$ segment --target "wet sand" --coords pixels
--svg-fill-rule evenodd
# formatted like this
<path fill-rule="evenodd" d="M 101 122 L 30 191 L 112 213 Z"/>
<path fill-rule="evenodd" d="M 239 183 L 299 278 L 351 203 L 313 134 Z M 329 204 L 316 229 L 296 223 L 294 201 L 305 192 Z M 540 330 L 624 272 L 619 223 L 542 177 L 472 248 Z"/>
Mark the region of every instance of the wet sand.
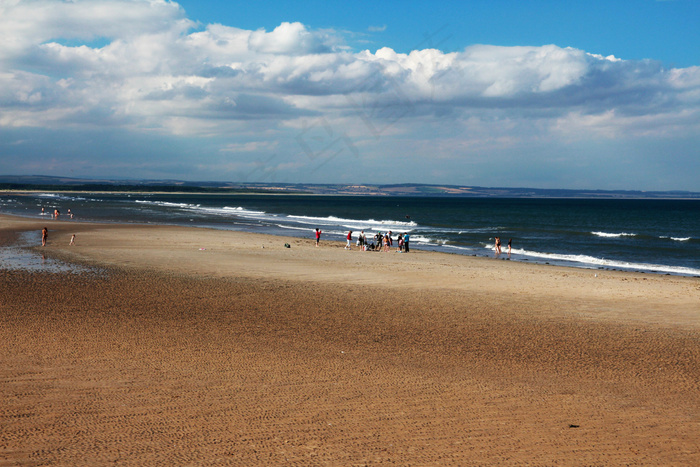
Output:
<path fill-rule="evenodd" d="M 416 251 L 409 254 L 345 251 L 344 244 L 302 239 L 178 227 L 88 224 L 66 221 L 38 221 L 0 216 L 0 241 L 12 239 L 15 231 L 50 229 L 45 255 L 101 268 L 97 273 L 61 274 L 0 270 L 0 464 L 97 465 L 101 464 L 364 465 L 386 463 L 421 465 L 529 464 L 542 465 L 699 465 L 700 453 L 700 278 L 566 268 Z M 75 232 L 76 246 L 67 245 Z"/>

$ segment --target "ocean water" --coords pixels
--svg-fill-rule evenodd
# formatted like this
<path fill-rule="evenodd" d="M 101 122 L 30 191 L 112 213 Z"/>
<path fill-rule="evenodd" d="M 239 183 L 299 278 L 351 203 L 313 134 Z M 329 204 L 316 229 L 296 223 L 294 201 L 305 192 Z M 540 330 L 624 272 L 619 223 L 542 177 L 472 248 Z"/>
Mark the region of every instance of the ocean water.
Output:
<path fill-rule="evenodd" d="M 39 245 L 41 241 L 41 232 L 36 231 L 34 232 L 23 232 L 20 234 L 16 244 L 0 246 L 0 270 L 5 269 L 30 271 L 31 272 L 45 272 L 61 274 L 96 273 L 101 272 L 94 268 L 90 268 L 75 264 L 70 264 L 51 258 L 46 257 L 44 254 L 35 252 L 27 247 Z"/>
<path fill-rule="evenodd" d="M 323 230 L 322 240 L 344 240 L 348 230 L 358 233 L 363 230 L 368 237 L 379 231 L 391 231 L 394 238 L 400 233 L 410 233 L 411 248 L 459 254 L 494 257 L 507 260 L 554 264 L 593 269 L 616 269 L 668 274 L 700 276 L 700 200 L 562 199 L 532 199 L 283 195 L 252 195 L 68 194 L 43 193 L 28 195 L 0 195 L 0 213 L 40 218 L 42 207 L 49 230 L 53 221 L 48 213 L 61 210 L 60 222 L 72 222 L 66 213 L 70 209 L 74 216 L 73 221 L 161 224 L 182 225 L 312 238 L 314 228 Z M 493 246 L 496 235 L 502 239 L 503 253 L 496 255 Z M 506 246 L 510 238 L 513 246 L 511 255 L 506 254 Z"/>

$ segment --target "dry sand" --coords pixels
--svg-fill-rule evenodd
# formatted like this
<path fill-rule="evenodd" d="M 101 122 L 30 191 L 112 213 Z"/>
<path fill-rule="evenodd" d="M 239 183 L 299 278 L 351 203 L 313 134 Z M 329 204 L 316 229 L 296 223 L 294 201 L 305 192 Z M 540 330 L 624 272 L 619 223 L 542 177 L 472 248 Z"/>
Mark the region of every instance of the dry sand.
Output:
<path fill-rule="evenodd" d="M 409 254 L 345 251 L 342 243 L 324 242 L 316 249 L 312 240 L 179 227 L 83 224 L 67 221 L 44 222 L 1 216 L 0 240 L 11 241 L 16 231 L 50 229 L 45 255 L 104 268 L 93 274 L 55 274 L 0 270 L 0 464 L 41 465 L 159 464 L 306 465 L 366 465 L 388 463 L 403 465 L 700 465 L 700 278 L 564 268 L 415 251 Z M 77 234 L 75 247 L 68 245 L 72 233 Z"/>

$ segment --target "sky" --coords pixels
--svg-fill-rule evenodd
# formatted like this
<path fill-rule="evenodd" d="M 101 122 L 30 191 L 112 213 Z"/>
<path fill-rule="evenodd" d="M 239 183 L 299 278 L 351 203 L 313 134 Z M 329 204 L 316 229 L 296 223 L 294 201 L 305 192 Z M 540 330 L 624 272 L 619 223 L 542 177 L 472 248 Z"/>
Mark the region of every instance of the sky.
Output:
<path fill-rule="evenodd" d="M 282 1 L 240 2 L 228 0 L 0 0 L 0 175 L 48 175 L 91 178 L 248 182 L 383 184 L 405 183 L 544 188 L 700 191 L 700 0 L 518 1 Z"/>

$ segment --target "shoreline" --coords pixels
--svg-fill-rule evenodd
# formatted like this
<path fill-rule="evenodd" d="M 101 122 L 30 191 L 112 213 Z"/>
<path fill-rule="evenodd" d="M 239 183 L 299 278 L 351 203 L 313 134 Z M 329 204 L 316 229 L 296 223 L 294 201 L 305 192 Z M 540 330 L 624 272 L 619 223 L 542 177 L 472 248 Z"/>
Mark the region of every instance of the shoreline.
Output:
<path fill-rule="evenodd" d="M 408 253 L 361 252 L 355 246 L 351 251 L 344 250 L 344 241 L 321 240 L 321 248 L 315 248 L 313 238 L 293 237 L 191 226 L 31 220 L 15 216 L 0 215 L 0 221 L 12 221 L 23 230 L 40 230 L 44 223 L 53 226 L 47 247 L 30 248 L 33 252 L 43 251 L 51 257 L 70 263 L 109 267 L 114 266 L 156 270 L 196 277 L 212 277 L 227 278 L 242 276 L 255 279 L 277 277 L 292 281 L 329 283 L 335 285 L 378 285 L 395 288 L 467 291 L 482 294 L 510 295 L 521 294 L 527 297 L 558 296 L 571 300 L 629 302 L 625 308 L 636 306 L 648 310 L 647 316 L 666 316 L 665 321 L 700 326 L 700 314 L 696 305 L 700 302 L 700 279 L 696 276 L 673 275 L 611 269 L 590 269 L 522 261 L 508 261 L 503 258 L 472 256 L 415 249 Z M 672 311 L 666 300 L 670 295 L 676 300 Z M 71 234 L 77 234 L 76 246 L 69 246 Z M 660 290 L 670 288 L 662 300 Z M 637 319 L 647 319 L 638 313 Z M 402 276 L 404 270 L 411 272 Z M 533 276 L 537 281 L 528 281 Z"/>
<path fill-rule="evenodd" d="M 314 240 L 188 227 L 45 222 L 0 216 L 0 240 L 13 232 L 51 226 L 46 256 L 104 268 L 105 273 L 72 275 L 0 270 L 0 391 L 3 426 L 0 459 L 9 463 L 120 464 L 365 465 L 378 463 L 484 465 L 523 464 L 698 464 L 700 425 L 700 280 L 689 277 L 594 271 L 419 251 L 406 254 L 365 254 L 332 241 L 315 248 Z M 69 246 L 70 235 L 77 234 L 75 246 Z"/>
<path fill-rule="evenodd" d="M 461 252 L 459 247 L 452 248 L 448 245 L 441 245 L 425 244 L 417 246 L 414 243 L 413 250 L 441 254 L 519 262 L 536 265 L 548 265 L 592 271 L 602 271 L 609 272 L 614 271 L 656 275 L 667 275 L 700 278 L 700 272 L 683 266 L 671 266 L 662 264 L 642 263 L 635 264 L 620 260 L 608 260 L 591 257 L 584 260 L 564 254 L 525 252 L 515 249 L 512 257 L 505 252 L 498 255 L 491 253 L 468 251 Z M 128 223 L 121 221 L 83 221 L 70 219 L 71 223 L 116 225 L 135 226 L 149 226 L 160 225 L 164 227 L 175 226 L 190 228 L 212 229 L 224 232 L 246 232 L 284 239 L 305 239 L 307 236 L 294 236 L 271 232 L 262 233 L 208 226 L 196 226 L 176 223 L 172 224 Z M 37 220 L 36 217 L 30 215 L 24 216 L 13 214 L 0 214 L 2 216 L 15 217 L 19 219 Z M 343 237 L 337 234 L 338 239 L 326 241 L 344 242 Z M 39 220 L 53 222 L 52 218 Z M 606 260 L 615 264 L 605 264 Z M 485 251 L 491 251 L 488 247 Z"/>

